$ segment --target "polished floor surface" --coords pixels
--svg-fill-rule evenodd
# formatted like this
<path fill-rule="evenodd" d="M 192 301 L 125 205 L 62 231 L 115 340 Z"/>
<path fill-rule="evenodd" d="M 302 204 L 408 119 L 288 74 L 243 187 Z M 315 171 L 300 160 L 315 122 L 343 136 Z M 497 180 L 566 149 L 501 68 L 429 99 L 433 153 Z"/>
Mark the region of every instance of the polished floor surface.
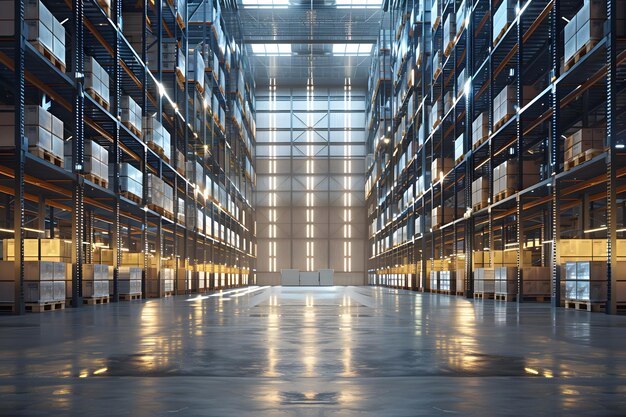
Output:
<path fill-rule="evenodd" d="M 553 311 L 548 305 L 504 303 L 366 287 L 298 288 L 260 287 L 207 295 L 122 303 L 16 317 L 0 317 L 0 416 L 260 416 L 488 416 L 492 415 L 523 416 L 626 416 L 626 318 L 561 309 Z"/>

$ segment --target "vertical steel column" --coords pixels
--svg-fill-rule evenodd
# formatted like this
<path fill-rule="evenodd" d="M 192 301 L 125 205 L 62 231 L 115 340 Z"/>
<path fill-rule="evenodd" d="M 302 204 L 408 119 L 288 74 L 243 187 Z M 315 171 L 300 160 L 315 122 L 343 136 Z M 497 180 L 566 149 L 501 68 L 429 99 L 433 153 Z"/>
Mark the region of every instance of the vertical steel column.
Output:
<path fill-rule="evenodd" d="M 15 129 L 15 171 L 14 186 L 15 190 L 14 211 L 14 308 L 14 314 L 24 314 L 25 310 L 24 299 L 24 227 L 25 206 L 24 197 L 25 193 L 24 186 L 26 152 L 28 148 L 24 135 L 25 82 L 24 78 L 25 66 L 25 38 L 24 15 L 24 0 L 15 1 L 15 13 L 14 17 L 15 27 L 15 67 L 14 71 L 15 91 L 14 125 Z"/>
<path fill-rule="evenodd" d="M 74 136 L 72 142 L 72 171 L 76 178 L 72 195 L 73 210 L 72 215 L 72 307 L 82 306 L 82 274 L 83 252 L 84 215 L 84 179 L 80 174 L 84 169 L 84 72 L 84 47 L 83 0 L 73 0 L 73 12 L 72 21 L 74 32 L 72 39 L 72 67 L 75 86 L 73 109 L 74 123 Z"/>
<path fill-rule="evenodd" d="M 147 12 L 148 2 L 144 2 L 142 13 L 142 46 L 141 57 L 143 64 L 141 77 L 142 93 L 141 101 L 142 103 L 142 121 L 147 113 L 147 103 L 148 105 L 147 90 L 148 70 L 144 63 L 147 61 Z M 148 213 L 144 210 L 142 225 L 142 237 L 144 268 L 142 274 L 142 293 L 144 298 L 148 297 L 147 290 L 148 286 L 147 281 L 152 278 L 149 274 L 149 259 L 150 253 L 149 249 L 148 224 Z M 148 190 L 148 148 L 143 145 L 141 167 L 143 181 L 142 194 L 142 204 L 145 208 L 147 204 Z"/>
<path fill-rule="evenodd" d="M 607 54 L 606 58 L 607 70 L 607 136 L 606 143 L 608 147 L 607 164 L 607 225 L 608 229 L 607 250 L 607 300 L 605 310 L 606 314 L 617 314 L 617 272 L 616 274 L 617 258 L 615 251 L 617 239 L 617 170 L 620 166 L 616 152 L 617 134 L 615 127 L 614 117 L 619 118 L 616 111 L 616 101 L 617 51 L 617 17 L 616 10 L 618 0 L 607 0 L 607 20 L 610 26 L 607 42 Z"/>
<path fill-rule="evenodd" d="M 470 1 L 470 6 L 466 13 L 470 13 L 470 18 L 466 29 L 466 73 L 470 83 L 470 87 L 465 97 L 466 108 L 464 140 L 465 169 L 464 190 L 466 210 L 471 210 L 472 204 L 472 197 L 471 188 L 474 178 L 473 159 L 471 150 L 473 141 L 472 134 L 472 126 L 474 114 L 474 87 L 473 83 L 474 73 L 474 23 L 473 8 Z M 464 296 L 467 298 L 473 298 L 473 275 L 472 266 L 474 241 L 474 217 L 471 213 L 465 219 L 464 240 L 465 263 L 464 274 Z"/>
<path fill-rule="evenodd" d="M 558 84 L 554 83 L 560 75 L 561 45 L 559 39 L 561 14 L 560 9 L 561 0 L 554 0 L 554 5 L 550 15 L 550 37 L 552 41 L 551 47 L 552 51 L 552 69 L 553 73 L 552 82 L 552 107 L 553 111 L 550 129 L 550 169 L 552 177 L 552 195 L 551 236 L 552 243 L 551 254 L 552 281 L 551 302 L 552 307 L 559 307 L 561 294 L 560 281 L 561 281 L 559 264 L 560 258 L 560 201 L 559 197 L 560 189 L 559 181 L 556 181 L 555 176 L 559 171 L 560 157 L 559 159 L 560 147 L 560 93 Z"/>
<path fill-rule="evenodd" d="M 116 28 L 115 44 L 113 46 L 114 63 L 113 64 L 113 89 L 112 112 L 116 122 L 113 134 L 113 144 L 111 149 L 113 170 L 113 178 L 112 185 L 115 196 L 113 202 L 113 212 L 112 235 L 111 247 L 113 251 L 113 302 L 119 302 L 119 269 L 122 263 L 121 242 L 120 207 L 120 195 L 121 191 L 120 182 L 120 165 L 122 157 L 120 143 L 120 113 L 121 91 L 121 75 L 120 36 L 119 29 L 121 21 L 122 0 L 113 0 L 112 18 Z"/>
<path fill-rule="evenodd" d="M 523 20 L 523 14 L 518 15 L 517 30 L 518 57 L 516 65 L 516 79 L 517 101 L 518 108 L 516 116 L 516 128 L 517 140 L 516 144 L 517 162 L 517 191 L 523 190 L 524 186 L 523 177 L 524 171 L 523 167 L 524 157 L 524 141 L 521 110 L 523 106 L 524 100 L 523 89 L 524 85 L 522 73 L 524 66 L 524 46 L 523 37 L 524 33 Z M 523 302 L 523 249 L 524 237 L 523 233 L 522 208 L 523 200 L 518 191 L 516 199 L 516 232 L 518 244 L 516 253 L 517 257 L 517 303 Z M 505 245 L 502 250 L 506 249 Z"/>

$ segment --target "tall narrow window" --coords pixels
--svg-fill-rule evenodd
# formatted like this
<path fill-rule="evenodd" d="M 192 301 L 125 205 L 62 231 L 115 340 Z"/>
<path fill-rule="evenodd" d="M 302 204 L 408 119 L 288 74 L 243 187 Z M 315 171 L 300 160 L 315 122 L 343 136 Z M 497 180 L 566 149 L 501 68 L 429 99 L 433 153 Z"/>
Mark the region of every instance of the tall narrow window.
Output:
<path fill-rule="evenodd" d="M 344 212 L 344 229 L 343 261 L 344 272 L 352 272 L 352 208 L 352 193 L 351 195 L 352 185 L 351 181 L 352 165 L 351 154 L 352 116 L 351 112 L 352 108 L 352 100 L 351 79 L 346 77 L 344 87 L 344 124 L 345 128 L 344 143 L 344 178 L 343 182 L 344 194 L 343 198 Z"/>
<path fill-rule="evenodd" d="M 268 179 L 269 197 L 268 229 L 269 237 L 268 246 L 269 244 L 269 272 L 276 272 L 277 254 L 277 208 L 277 193 L 276 144 L 276 80 L 271 77 L 269 87 L 269 154 L 268 169 L 269 175 Z"/>

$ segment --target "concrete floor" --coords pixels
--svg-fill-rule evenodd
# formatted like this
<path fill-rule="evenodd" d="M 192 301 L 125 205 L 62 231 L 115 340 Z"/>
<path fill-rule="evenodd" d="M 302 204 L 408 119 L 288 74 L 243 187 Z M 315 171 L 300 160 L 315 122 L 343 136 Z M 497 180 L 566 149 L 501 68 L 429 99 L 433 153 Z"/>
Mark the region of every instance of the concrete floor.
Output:
<path fill-rule="evenodd" d="M 0 416 L 80 415 L 85 416 L 377 416 L 470 416 L 511 415 L 626 416 L 626 318 L 560 309 L 552 311 L 548 305 L 503 303 L 365 287 L 301 288 L 265 288 L 199 297 L 179 297 L 143 302 L 130 302 L 16 317 L 0 317 Z"/>

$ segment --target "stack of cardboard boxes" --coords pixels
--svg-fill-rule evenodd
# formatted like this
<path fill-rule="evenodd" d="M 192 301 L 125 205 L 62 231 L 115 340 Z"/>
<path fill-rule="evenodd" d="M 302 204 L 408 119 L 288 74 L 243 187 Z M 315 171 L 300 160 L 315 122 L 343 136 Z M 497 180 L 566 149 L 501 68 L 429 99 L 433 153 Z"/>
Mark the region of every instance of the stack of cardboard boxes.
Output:
<path fill-rule="evenodd" d="M 122 192 L 129 193 L 138 198 L 141 199 L 143 195 L 143 176 L 142 172 L 130 164 L 128 163 L 122 163 L 120 166 L 120 188 Z"/>
<path fill-rule="evenodd" d="M 108 74 L 100 64 L 92 57 L 86 56 L 85 59 L 85 86 L 86 90 L 90 91 L 98 97 L 103 100 L 103 101 L 107 107 L 110 102 L 110 93 L 109 89 L 110 85 L 110 78 Z"/>
<path fill-rule="evenodd" d="M 121 103 L 121 111 L 122 122 L 138 136 L 141 138 L 142 134 L 142 110 L 140 106 L 129 96 L 122 96 Z"/>
<path fill-rule="evenodd" d="M 26 34 L 29 41 L 41 46 L 51 53 L 61 66 L 65 69 L 65 42 L 66 38 L 65 29 L 61 23 L 57 20 L 41 1 L 37 0 L 27 0 L 24 5 L 25 9 Z M 3 8 L 4 12 L 9 11 Z"/>
<path fill-rule="evenodd" d="M 606 19 L 606 5 L 605 1 L 591 0 L 585 0 L 582 7 L 571 19 L 565 26 L 564 35 L 565 48 L 564 49 L 564 60 L 568 69 L 573 65 L 572 61 L 578 51 L 582 49 L 591 47 L 604 36 L 604 23 Z M 621 16 L 616 13 L 617 19 L 621 19 L 621 23 L 624 23 L 625 16 L 623 12 Z M 616 4 L 622 3 L 622 11 L 624 11 L 623 5 L 625 2 L 617 0 Z M 623 26 L 620 30 L 624 31 Z"/>

